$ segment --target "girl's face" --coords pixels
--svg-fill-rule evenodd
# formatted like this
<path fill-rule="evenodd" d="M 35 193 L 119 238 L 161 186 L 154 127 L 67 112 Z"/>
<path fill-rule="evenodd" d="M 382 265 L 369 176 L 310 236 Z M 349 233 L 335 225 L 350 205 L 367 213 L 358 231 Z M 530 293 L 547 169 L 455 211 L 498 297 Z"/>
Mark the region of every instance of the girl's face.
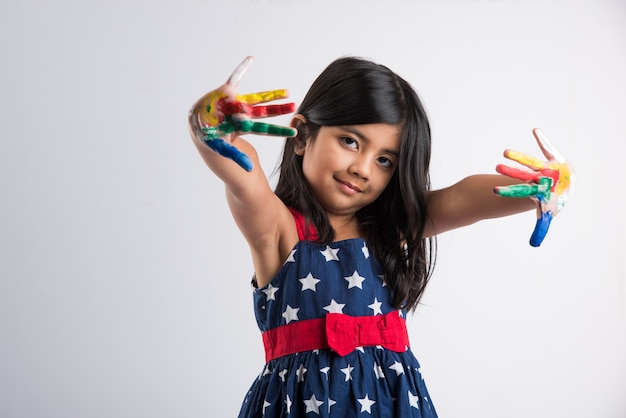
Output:
<path fill-rule="evenodd" d="M 321 126 L 315 140 L 307 139 L 304 147 L 295 152 L 303 156 L 302 168 L 304 175 L 318 200 L 329 214 L 338 215 L 352 215 L 378 198 L 388 184 L 397 166 L 400 146 L 400 129 L 392 125 L 379 123 L 373 124 L 332 127 Z"/>

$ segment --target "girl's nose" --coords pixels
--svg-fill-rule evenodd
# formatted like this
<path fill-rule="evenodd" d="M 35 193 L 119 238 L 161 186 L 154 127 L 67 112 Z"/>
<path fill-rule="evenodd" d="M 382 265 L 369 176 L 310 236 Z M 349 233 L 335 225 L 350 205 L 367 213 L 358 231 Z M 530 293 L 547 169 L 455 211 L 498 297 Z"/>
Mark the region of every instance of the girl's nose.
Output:
<path fill-rule="evenodd" d="M 361 156 L 356 158 L 355 158 L 350 167 L 350 173 L 363 179 L 368 180 L 371 173 L 371 169 L 370 164 L 367 158 Z"/>

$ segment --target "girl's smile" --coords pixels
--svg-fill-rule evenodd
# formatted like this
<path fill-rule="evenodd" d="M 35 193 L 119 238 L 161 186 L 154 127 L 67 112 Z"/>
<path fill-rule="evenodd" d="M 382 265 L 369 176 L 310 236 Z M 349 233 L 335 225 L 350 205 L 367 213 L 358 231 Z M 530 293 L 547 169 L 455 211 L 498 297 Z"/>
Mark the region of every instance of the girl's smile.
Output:
<path fill-rule="evenodd" d="M 340 180 L 341 179 L 336 179 L 339 184 L 340 184 L 342 189 L 348 194 L 350 195 L 358 193 L 362 192 L 360 188 L 354 185 L 349 182 Z"/>

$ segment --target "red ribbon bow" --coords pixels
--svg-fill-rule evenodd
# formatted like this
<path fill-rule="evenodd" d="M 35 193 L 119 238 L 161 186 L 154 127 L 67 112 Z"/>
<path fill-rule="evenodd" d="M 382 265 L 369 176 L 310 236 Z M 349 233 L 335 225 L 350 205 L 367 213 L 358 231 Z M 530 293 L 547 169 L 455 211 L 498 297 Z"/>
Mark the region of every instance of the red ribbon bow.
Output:
<path fill-rule="evenodd" d="M 393 311 L 385 315 L 356 317 L 337 313 L 329 313 L 326 317 L 326 334 L 329 347 L 342 356 L 347 355 L 358 347 L 379 345 L 394 352 L 404 352 L 409 345 L 408 335 L 405 322 L 399 315 L 399 311 Z"/>
<path fill-rule="evenodd" d="M 329 313 L 325 317 L 299 321 L 268 330 L 262 334 L 266 357 L 266 361 L 290 354 L 310 350 L 330 348 L 343 357 L 361 346 L 382 346 L 387 349 L 398 352 L 404 352 L 409 345 L 408 335 L 405 322 L 400 316 L 398 311 L 393 311 L 385 315 L 373 316 L 351 316 L 343 314 Z"/>

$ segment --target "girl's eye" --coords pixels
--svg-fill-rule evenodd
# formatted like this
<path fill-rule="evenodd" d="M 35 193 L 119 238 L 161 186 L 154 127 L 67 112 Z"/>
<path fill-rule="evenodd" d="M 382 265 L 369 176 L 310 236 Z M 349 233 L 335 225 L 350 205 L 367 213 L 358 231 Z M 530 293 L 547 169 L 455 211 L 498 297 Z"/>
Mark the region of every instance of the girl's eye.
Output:
<path fill-rule="evenodd" d="M 385 157 L 379 157 L 378 160 L 379 164 L 386 168 L 392 168 L 393 166 L 393 162 L 389 159 Z"/>
<path fill-rule="evenodd" d="M 350 148 L 356 148 L 357 146 L 357 141 L 350 137 L 341 137 L 340 140 L 344 145 Z"/>

